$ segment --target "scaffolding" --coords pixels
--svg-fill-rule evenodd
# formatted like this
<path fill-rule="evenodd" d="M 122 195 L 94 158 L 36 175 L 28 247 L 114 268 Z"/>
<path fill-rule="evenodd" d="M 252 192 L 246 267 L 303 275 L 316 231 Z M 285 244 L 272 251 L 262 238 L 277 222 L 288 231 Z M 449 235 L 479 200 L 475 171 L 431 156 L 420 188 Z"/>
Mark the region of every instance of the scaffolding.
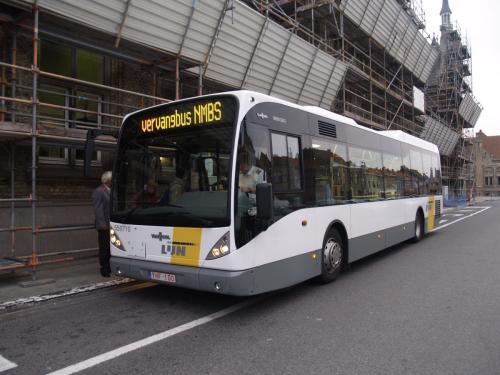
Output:
<path fill-rule="evenodd" d="M 117 130 L 124 115 L 140 108 L 171 101 L 157 94 L 161 81 L 176 89 L 171 93 L 172 99 L 212 92 L 224 90 L 228 87 L 211 82 L 204 82 L 202 74 L 196 75 L 187 70 L 196 67 L 200 73 L 203 66 L 179 55 L 167 55 L 151 50 L 147 60 L 144 48 L 138 53 L 131 44 L 122 40 L 120 31 L 114 42 L 115 49 L 106 49 L 52 28 L 52 23 L 46 19 L 41 23 L 41 9 L 35 4 L 31 10 L 5 7 L 2 11 L 0 38 L 2 42 L 0 65 L 0 147 L 8 156 L 10 186 L 5 191 L 9 191 L 7 197 L 0 197 L 0 207 L 9 210 L 9 225 L 0 229 L 0 235 L 8 233 L 10 238 L 9 244 L 5 243 L 0 259 L 0 271 L 14 271 L 20 269 L 29 269 L 35 281 L 39 265 L 69 261 L 78 253 L 95 252 L 97 248 L 80 248 L 40 253 L 38 246 L 40 237 L 48 234 L 94 230 L 94 223 L 83 223 L 76 225 L 38 225 L 37 218 L 39 205 L 45 201 L 39 196 L 37 183 L 40 158 L 40 147 L 57 147 L 74 150 L 73 161 L 83 149 L 88 129 Z M 46 38 L 104 53 L 115 61 L 137 64 L 150 74 L 151 86 L 142 92 L 124 89 L 121 81 L 116 85 L 103 84 L 43 70 L 40 65 L 40 35 Z M 31 149 L 30 186 L 24 197 L 17 190 L 16 166 L 19 147 Z M 19 64 L 19 36 L 31 39 L 31 66 Z M 114 152 L 117 140 L 108 136 L 99 136 L 94 143 L 97 152 Z M 23 232 L 31 233 L 31 255 L 19 255 L 17 236 Z M 16 213 L 22 207 L 29 205 L 31 212 L 31 225 L 15 225 L 18 220 Z M 80 91 L 99 92 L 100 96 L 82 95 L 79 91 L 69 90 L 62 91 L 52 87 L 77 87 Z M 98 168 L 94 169 L 94 178 L 99 175 Z M 95 40 L 101 40 L 107 36 L 101 36 Z M 82 163 L 79 164 L 83 177 Z M 4 249 L 9 246 L 8 252 Z"/>
<path fill-rule="evenodd" d="M 442 169 L 443 185 L 448 186 L 450 200 L 456 199 L 462 201 L 469 198 L 474 187 L 474 179 L 470 172 L 472 168 L 471 141 L 467 134 L 471 132 L 481 112 L 482 108 L 472 94 L 472 58 L 470 45 L 466 37 L 462 36 L 461 30 L 457 22 L 456 26 L 447 25 L 441 26 L 441 38 L 439 43 L 434 38 L 433 47 L 440 50 L 440 58 L 425 88 L 427 113 L 438 121 L 441 127 L 449 128 L 447 139 L 455 139 L 454 147 L 450 151 L 443 154 L 442 159 Z"/>
<path fill-rule="evenodd" d="M 420 1 L 399 0 L 391 2 L 392 6 L 401 8 L 397 15 L 399 22 L 393 22 L 393 26 L 383 25 L 384 12 L 390 8 L 384 8 L 384 4 L 373 5 L 369 3 L 360 6 L 354 2 L 334 0 L 298 0 L 278 1 L 250 0 L 246 3 L 304 39 L 321 48 L 330 48 L 345 63 L 349 66 L 344 82 L 331 109 L 336 112 L 352 118 L 370 128 L 381 130 L 401 130 L 420 137 L 423 127 L 423 122 L 420 117 L 423 113 L 423 107 L 417 109 L 414 104 L 414 88 L 424 89 L 423 77 L 408 67 L 410 59 L 415 53 L 415 43 L 425 38 L 422 31 L 425 27 L 425 17 Z M 384 26 L 386 30 L 386 43 L 381 43 L 381 35 Z M 401 46 L 404 51 L 395 56 L 396 45 Z M 358 17 L 359 25 L 350 19 Z M 420 62 L 416 56 L 413 68 Z M 398 34 L 397 27 L 406 31 Z M 347 17 L 346 12 L 352 15 Z"/>

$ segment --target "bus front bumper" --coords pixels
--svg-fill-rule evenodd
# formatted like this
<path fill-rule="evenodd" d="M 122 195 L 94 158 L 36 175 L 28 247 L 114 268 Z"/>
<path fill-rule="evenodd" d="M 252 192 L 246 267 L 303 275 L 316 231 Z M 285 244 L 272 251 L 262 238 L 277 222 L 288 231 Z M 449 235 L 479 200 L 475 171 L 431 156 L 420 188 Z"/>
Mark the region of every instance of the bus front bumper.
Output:
<path fill-rule="evenodd" d="M 230 295 L 242 296 L 246 296 L 255 294 L 254 285 L 254 273 L 253 269 L 241 271 L 227 271 L 168 264 L 143 260 L 139 260 L 119 257 L 111 257 L 110 262 L 112 273 L 118 276 L 127 277 L 139 280 L 150 281 L 163 284 Z"/>

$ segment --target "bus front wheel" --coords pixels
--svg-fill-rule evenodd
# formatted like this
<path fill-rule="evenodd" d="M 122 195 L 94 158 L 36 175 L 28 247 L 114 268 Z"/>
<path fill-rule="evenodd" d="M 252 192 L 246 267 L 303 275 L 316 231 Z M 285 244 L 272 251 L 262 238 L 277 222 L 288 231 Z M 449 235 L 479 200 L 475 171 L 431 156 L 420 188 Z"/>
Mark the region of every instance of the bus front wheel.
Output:
<path fill-rule="evenodd" d="M 328 283 L 333 281 L 337 278 L 341 271 L 344 259 L 344 248 L 341 235 L 336 229 L 330 229 L 325 238 L 322 251 L 322 270 L 320 280 L 324 283 Z"/>
<path fill-rule="evenodd" d="M 424 234 L 424 220 L 421 211 L 417 211 L 415 222 L 414 231 L 414 237 L 412 238 L 412 242 L 418 242 L 423 238 Z"/>

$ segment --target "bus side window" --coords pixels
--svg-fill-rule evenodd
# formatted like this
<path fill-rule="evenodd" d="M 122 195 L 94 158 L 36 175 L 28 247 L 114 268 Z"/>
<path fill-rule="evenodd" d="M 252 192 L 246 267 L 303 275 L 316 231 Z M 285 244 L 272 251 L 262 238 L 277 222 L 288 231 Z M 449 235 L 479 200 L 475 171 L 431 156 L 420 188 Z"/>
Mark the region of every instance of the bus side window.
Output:
<path fill-rule="evenodd" d="M 328 140 L 312 139 L 312 146 L 311 164 L 308 170 L 310 174 L 309 181 L 307 180 L 309 201 L 318 206 L 340 204 L 345 203 L 348 197 L 348 181 L 347 150 L 346 145 L 336 142 Z"/>
<path fill-rule="evenodd" d="M 402 159 L 403 163 L 402 168 L 403 177 L 404 191 L 404 196 L 409 197 L 417 195 L 417 187 L 413 180 L 413 175 L 411 170 L 410 153 L 409 149 L 407 145 L 402 145 Z"/>
<path fill-rule="evenodd" d="M 352 197 L 354 201 L 367 201 L 380 199 L 384 197 L 383 173 L 382 164 L 382 157 L 380 152 L 361 148 L 354 146 L 349 146 L 349 154 L 351 182 Z"/>
<path fill-rule="evenodd" d="M 433 154 L 431 158 L 431 164 L 432 166 L 431 173 L 430 194 L 441 194 L 441 179 L 439 159 L 438 155 Z"/>
<path fill-rule="evenodd" d="M 414 186 L 417 188 L 417 195 L 426 195 L 424 180 L 424 175 L 422 159 L 422 154 L 418 151 L 410 148 L 410 154 L 411 172 Z"/>
<path fill-rule="evenodd" d="M 299 137 L 288 135 L 275 133 L 271 133 L 272 161 L 272 177 L 273 191 L 275 195 L 275 217 L 279 218 L 296 209 L 302 207 L 303 203 L 301 146 Z"/>
<path fill-rule="evenodd" d="M 432 166 L 431 156 L 430 153 L 429 153 L 425 151 L 422 152 L 423 172 L 423 190 L 424 188 L 423 194 L 429 194 L 431 189 Z"/>
<path fill-rule="evenodd" d="M 402 197 L 404 192 L 403 185 L 402 160 L 400 155 L 396 155 L 387 153 L 383 153 L 384 174 L 385 190 L 385 195 L 386 199 L 392 199 Z"/>

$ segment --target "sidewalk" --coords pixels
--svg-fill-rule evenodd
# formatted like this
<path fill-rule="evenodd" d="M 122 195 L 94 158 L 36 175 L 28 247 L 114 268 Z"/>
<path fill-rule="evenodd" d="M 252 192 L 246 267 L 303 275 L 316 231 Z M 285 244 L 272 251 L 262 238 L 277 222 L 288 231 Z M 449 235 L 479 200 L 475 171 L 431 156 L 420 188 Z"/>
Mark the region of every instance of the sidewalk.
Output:
<path fill-rule="evenodd" d="M 2 305 L 10 301 L 26 299 L 32 297 L 58 293 L 71 290 L 78 288 L 84 290 L 100 287 L 111 286 L 125 281 L 125 279 L 113 276 L 109 278 L 105 278 L 100 275 L 97 255 L 92 255 L 78 258 L 72 261 L 41 266 L 37 268 L 36 279 L 42 282 L 47 280 L 47 283 L 27 287 L 23 287 L 20 283 L 32 280 L 32 275 L 29 269 L 16 270 L 14 274 L 8 273 L 4 273 L 0 274 L 0 311 Z"/>
<path fill-rule="evenodd" d="M 478 196 L 474 198 L 472 204 L 484 203 L 484 202 L 500 200 L 500 197 L 496 196 L 491 197 L 489 196 Z"/>

